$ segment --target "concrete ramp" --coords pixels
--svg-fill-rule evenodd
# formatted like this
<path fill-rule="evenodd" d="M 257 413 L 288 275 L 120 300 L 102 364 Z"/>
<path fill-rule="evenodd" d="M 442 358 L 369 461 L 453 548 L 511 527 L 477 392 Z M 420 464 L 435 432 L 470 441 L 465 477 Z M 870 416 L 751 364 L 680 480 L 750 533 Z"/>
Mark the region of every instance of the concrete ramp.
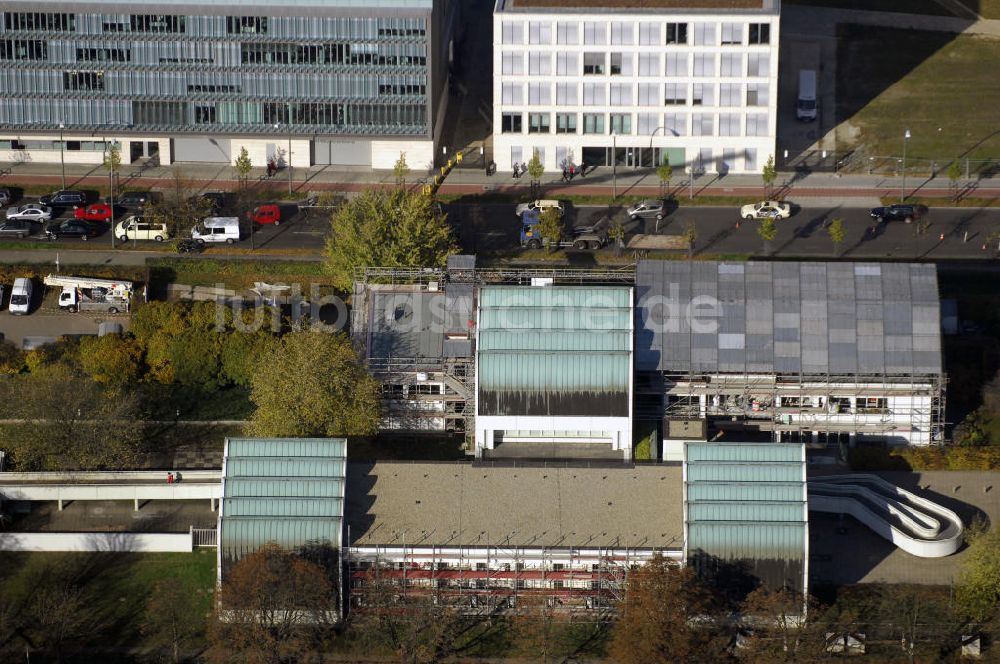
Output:
<path fill-rule="evenodd" d="M 851 474 L 820 477 L 808 480 L 809 511 L 815 511 L 851 515 L 863 524 L 904 551 L 919 557 L 931 558 L 948 556 L 956 552 L 962 544 L 964 527 L 960 518 L 953 511 L 898 487 L 877 476 L 868 474 Z"/>

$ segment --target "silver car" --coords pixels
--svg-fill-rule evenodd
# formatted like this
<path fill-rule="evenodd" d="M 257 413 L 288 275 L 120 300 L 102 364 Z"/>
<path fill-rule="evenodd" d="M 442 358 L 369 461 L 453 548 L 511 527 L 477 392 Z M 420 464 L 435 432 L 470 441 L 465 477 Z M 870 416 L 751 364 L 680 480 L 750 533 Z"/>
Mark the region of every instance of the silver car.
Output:
<path fill-rule="evenodd" d="M 52 216 L 52 208 L 38 204 L 27 204 L 16 208 L 7 209 L 6 216 L 7 220 L 14 220 L 21 219 L 39 223 L 51 220 Z"/>

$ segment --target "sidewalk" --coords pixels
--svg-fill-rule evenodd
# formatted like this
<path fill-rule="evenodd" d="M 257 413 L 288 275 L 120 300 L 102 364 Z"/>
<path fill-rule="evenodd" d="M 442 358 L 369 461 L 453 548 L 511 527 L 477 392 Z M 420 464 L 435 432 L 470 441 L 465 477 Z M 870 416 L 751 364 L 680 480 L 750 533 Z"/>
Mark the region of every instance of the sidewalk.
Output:
<path fill-rule="evenodd" d="M 776 196 L 791 200 L 820 197 L 857 198 L 900 195 L 903 178 L 875 175 L 836 175 L 832 173 L 807 173 L 779 173 L 773 188 Z M 561 174 L 547 172 L 540 181 L 545 194 L 554 196 L 583 195 L 605 196 L 615 193 L 629 197 L 656 196 L 660 190 L 658 178 L 652 168 L 641 171 L 621 169 L 616 174 L 611 167 L 596 167 L 570 183 L 561 183 Z M 231 167 L 215 164 L 183 163 L 140 170 L 126 165 L 122 167 L 119 185 L 134 188 L 162 188 L 173 185 L 173 167 L 178 169 L 202 190 L 233 190 L 239 186 Z M 292 172 L 292 191 L 301 198 L 314 191 L 356 192 L 375 186 L 395 186 L 393 171 L 347 170 L 315 166 L 307 169 L 295 168 Z M 760 175 L 733 174 L 722 176 L 707 174 L 695 178 L 693 184 L 686 173 L 675 173 L 670 188 L 677 196 L 763 196 L 764 188 Z M 453 195 L 495 193 L 526 195 L 531 186 L 527 176 L 516 180 L 506 170 L 488 177 L 482 168 L 468 166 L 454 170 L 440 189 L 440 193 Z M 11 168 L 11 173 L 0 176 L 0 188 L 24 185 L 51 185 L 54 189 L 62 185 L 60 164 L 18 164 L 0 163 L 0 168 Z M 109 177 L 102 166 L 66 165 L 66 186 L 72 188 L 105 188 Z M 907 196 L 946 197 L 951 195 L 950 183 L 944 176 L 933 179 L 911 176 L 906 181 Z M 1000 198 L 1000 178 L 959 180 L 964 197 Z M 264 184 L 281 192 L 288 187 L 287 172 L 280 172 L 273 179 L 259 179 L 260 172 L 251 177 L 251 184 Z M 433 174 L 412 172 L 407 179 L 409 185 L 426 183 Z"/>

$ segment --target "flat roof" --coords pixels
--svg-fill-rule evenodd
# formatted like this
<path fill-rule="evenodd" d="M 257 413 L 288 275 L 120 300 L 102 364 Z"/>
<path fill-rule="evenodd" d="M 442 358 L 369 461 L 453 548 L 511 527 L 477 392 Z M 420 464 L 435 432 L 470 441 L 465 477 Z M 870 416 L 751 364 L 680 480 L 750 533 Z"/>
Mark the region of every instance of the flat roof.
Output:
<path fill-rule="evenodd" d="M 682 474 L 680 465 L 645 465 L 633 467 L 500 467 L 467 463 L 350 462 L 347 469 L 346 512 L 350 546 L 456 546 L 504 545 L 528 547 L 620 547 L 681 549 L 683 545 L 682 504 Z"/>
<path fill-rule="evenodd" d="M 394 358 L 421 359 L 442 358 L 445 324 L 442 314 L 446 309 L 445 294 L 439 291 L 428 291 L 401 287 L 397 290 L 373 290 L 369 326 L 370 333 L 369 358 L 389 359 Z"/>
<path fill-rule="evenodd" d="M 587 12 L 596 11 L 650 12 L 660 10 L 668 10 L 721 11 L 737 9 L 743 9 L 755 12 L 777 10 L 778 0 L 498 0 L 496 7 L 497 11 L 523 10 L 528 11 L 543 10 Z"/>

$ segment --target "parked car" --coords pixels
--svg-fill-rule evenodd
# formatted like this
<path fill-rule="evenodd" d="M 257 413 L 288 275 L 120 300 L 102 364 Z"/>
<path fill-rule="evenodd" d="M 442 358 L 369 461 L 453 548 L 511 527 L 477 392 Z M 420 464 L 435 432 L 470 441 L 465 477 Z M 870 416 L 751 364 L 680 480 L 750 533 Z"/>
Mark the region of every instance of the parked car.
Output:
<path fill-rule="evenodd" d="M 16 238 L 21 239 L 33 234 L 34 230 L 34 226 L 31 221 L 23 219 L 10 219 L 0 223 L 0 238 Z"/>
<path fill-rule="evenodd" d="M 564 206 L 559 200 L 535 200 L 529 202 L 518 204 L 515 209 L 515 213 L 519 220 L 522 219 L 523 212 L 537 210 L 540 212 L 547 208 L 554 208 L 558 209 L 560 215 L 564 214 Z"/>
<path fill-rule="evenodd" d="M 16 278 L 13 285 L 9 306 L 9 313 L 16 315 L 28 314 L 30 311 L 33 289 L 33 284 L 30 278 Z"/>
<path fill-rule="evenodd" d="M 51 240 L 66 238 L 78 237 L 85 241 L 97 235 L 97 230 L 88 222 L 81 220 L 71 219 L 61 221 L 57 220 L 52 222 L 46 226 L 45 231 L 46 236 Z"/>
<path fill-rule="evenodd" d="M 77 208 L 74 213 L 74 218 L 94 222 L 103 222 L 108 221 L 113 218 L 113 211 L 111 206 L 103 203 L 96 203 L 85 207 Z"/>
<path fill-rule="evenodd" d="M 648 199 L 640 201 L 627 208 L 626 213 L 632 221 L 651 219 L 661 220 L 667 216 L 676 206 L 676 201 L 670 197 L 666 199 Z"/>
<path fill-rule="evenodd" d="M 117 224 L 114 230 L 115 236 L 123 242 L 134 240 L 151 240 L 159 242 L 169 239 L 171 236 L 166 224 L 158 222 L 146 222 L 143 217 L 136 215 L 131 215 Z"/>
<path fill-rule="evenodd" d="M 71 190 L 62 190 L 40 197 L 40 204 L 53 207 L 76 207 L 86 205 L 87 200 L 86 195 L 82 192 Z"/>
<path fill-rule="evenodd" d="M 893 204 L 888 206 L 871 208 L 870 212 L 870 216 L 878 222 L 893 220 L 902 220 L 909 224 L 914 220 L 919 220 L 927 214 L 928 208 L 923 205 L 899 204 Z"/>
<path fill-rule="evenodd" d="M 4 188 L 0 188 L 0 206 L 5 206 L 10 204 L 12 200 L 12 194 L 8 189 Z"/>
<path fill-rule="evenodd" d="M 0 310 L 2 310 L 4 302 L 5 286 L 2 284 L 0 284 Z"/>
<path fill-rule="evenodd" d="M 781 219 L 790 217 L 791 213 L 791 208 L 789 204 L 776 201 L 772 201 L 768 200 L 742 206 L 740 210 L 740 216 L 747 220 L 758 220 L 768 218 Z"/>
<path fill-rule="evenodd" d="M 11 220 L 26 220 L 38 223 L 51 220 L 52 216 L 52 209 L 46 206 L 38 204 L 27 204 L 22 206 L 8 209 L 6 213 L 6 219 Z"/>
<path fill-rule="evenodd" d="M 121 207 L 130 209 L 141 208 L 149 204 L 158 202 L 162 200 L 162 195 L 160 192 L 146 191 L 130 191 L 122 193 L 115 197 L 114 204 Z M 111 200 L 107 198 L 105 202 L 110 204 Z"/>
<path fill-rule="evenodd" d="M 191 238 L 202 243 L 224 243 L 232 244 L 240 240 L 239 217 L 208 217 L 194 227 L 191 231 Z"/>
<path fill-rule="evenodd" d="M 264 204 L 256 207 L 250 215 L 251 222 L 262 225 L 272 224 L 276 226 L 280 224 L 281 220 L 281 215 L 280 206 L 273 204 Z"/>

